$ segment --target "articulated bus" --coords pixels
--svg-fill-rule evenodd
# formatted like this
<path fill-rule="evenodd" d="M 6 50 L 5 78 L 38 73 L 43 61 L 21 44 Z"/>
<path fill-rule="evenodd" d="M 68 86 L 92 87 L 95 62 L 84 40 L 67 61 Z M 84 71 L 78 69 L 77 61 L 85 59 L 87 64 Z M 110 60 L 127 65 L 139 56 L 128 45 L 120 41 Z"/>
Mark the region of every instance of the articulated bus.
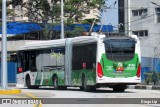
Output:
<path fill-rule="evenodd" d="M 17 83 L 17 87 L 23 87 L 27 86 L 29 88 L 38 88 L 41 86 L 53 86 L 55 90 L 62 89 L 67 89 L 67 87 L 80 87 L 80 89 L 85 91 L 94 90 L 101 87 L 106 87 L 113 88 L 113 91 L 125 91 L 127 85 L 132 85 L 137 84 L 141 82 L 141 74 L 140 67 L 141 69 L 140 46 L 140 42 L 136 35 L 128 36 L 122 36 L 116 35 L 112 36 L 108 36 L 105 34 L 92 33 L 91 36 L 82 36 L 71 38 L 44 41 L 40 41 L 28 43 L 20 48 L 17 54 L 18 58 Z"/>

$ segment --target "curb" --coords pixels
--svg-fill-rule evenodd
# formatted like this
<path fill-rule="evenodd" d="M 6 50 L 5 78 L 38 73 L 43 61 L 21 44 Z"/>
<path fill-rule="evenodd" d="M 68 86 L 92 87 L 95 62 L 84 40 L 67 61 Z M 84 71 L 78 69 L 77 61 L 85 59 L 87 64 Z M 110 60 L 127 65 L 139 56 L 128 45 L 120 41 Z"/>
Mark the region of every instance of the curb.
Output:
<path fill-rule="evenodd" d="M 16 83 L 7 83 L 8 86 L 16 86 Z M 1 86 L 1 82 L 0 84 Z"/>
<path fill-rule="evenodd" d="M 128 85 L 127 88 L 130 89 L 140 89 L 153 90 L 160 90 L 160 84 L 159 86 L 145 85 Z"/>
<path fill-rule="evenodd" d="M 7 90 L 6 88 L 6 90 L 0 89 L 0 95 L 5 95 L 16 94 L 20 94 L 21 92 L 21 90 L 17 89 L 11 89 Z"/>

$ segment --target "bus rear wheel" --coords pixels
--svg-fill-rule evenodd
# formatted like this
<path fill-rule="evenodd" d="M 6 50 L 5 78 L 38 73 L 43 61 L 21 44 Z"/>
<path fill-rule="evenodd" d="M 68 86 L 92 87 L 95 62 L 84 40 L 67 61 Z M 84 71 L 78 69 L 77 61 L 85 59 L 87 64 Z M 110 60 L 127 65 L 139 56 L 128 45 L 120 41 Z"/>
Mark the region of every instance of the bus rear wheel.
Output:
<path fill-rule="evenodd" d="M 55 75 L 53 78 L 53 82 L 54 90 L 58 90 L 59 88 L 58 83 L 58 79 Z"/>
<path fill-rule="evenodd" d="M 127 87 L 126 85 L 122 85 L 121 84 L 113 86 L 113 91 L 118 92 L 124 92 Z"/>
<path fill-rule="evenodd" d="M 82 87 L 80 87 L 80 89 L 86 91 L 90 91 L 91 89 L 91 87 L 87 85 L 87 79 L 83 74 L 82 79 Z"/>
<path fill-rule="evenodd" d="M 53 82 L 54 90 L 67 90 L 67 86 L 59 86 L 58 81 L 58 80 L 57 76 L 54 76 L 53 78 Z"/>

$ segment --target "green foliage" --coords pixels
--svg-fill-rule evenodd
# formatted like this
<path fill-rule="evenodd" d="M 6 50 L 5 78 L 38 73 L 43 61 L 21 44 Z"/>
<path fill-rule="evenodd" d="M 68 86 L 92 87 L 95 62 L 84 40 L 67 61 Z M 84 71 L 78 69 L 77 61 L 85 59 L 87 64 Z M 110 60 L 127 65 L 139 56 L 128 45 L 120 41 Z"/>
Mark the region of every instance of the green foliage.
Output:
<path fill-rule="evenodd" d="M 90 9 L 97 8 L 99 8 L 101 6 L 102 2 L 102 0 L 66 0 L 64 4 L 65 4 L 64 7 L 65 12 L 65 16 L 67 19 L 71 19 L 75 17 L 75 16 L 79 16 L 77 17 L 82 18 L 84 13 L 87 11 L 90 11 Z"/>
<path fill-rule="evenodd" d="M 14 0 L 14 1 L 16 5 L 20 5 L 28 10 L 26 14 L 27 15 L 28 15 L 31 20 L 35 22 L 39 22 L 41 20 L 45 20 L 47 22 L 48 20 L 52 20 L 52 22 L 59 21 L 60 19 L 61 4 L 61 0 L 51 0 L 51 3 L 48 2 L 48 0 L 30 0 L 26 2 L 20 3 L 22 2 L 18 3 L 17 4 L 16 0 Z M 80 18 L 83 17 L 83 13 L 90 10 L 91 9 L 95 8 L 99 8 L 102 4 L 102 1 L 104 0 L 64 0 L 64 14 L 66 21 L 67 19 L 66 23 L 69 20 L 73 20 L 74 17 L 77 16 Z M 18 0 L 20 1 L 22 0 Z"/>
<path fill-rule="evenodd" d="M 29 17 L 29 19 L 33 22 L 37 22 L 41 21 L 46 22 L 48 21 L 51 15 L 51 7 L 48 1 L 49 0 L 30 0 L 26 2 L 23 2 L 21 5 L 22 7 L 27 9 L 27 12 L 24 14 Z"/>
<path fill-rule="evenodd" d="M 91 19 L 86 19 L 82 21 L 82 24 L 92 24 L 95 19 L 93 18 Z M 95 23 L 96 24 L 100 21 L 97 19 Z"/>
<path fill-rule="evenodd" d="M 47 0 L 29 0 L 26 2 L 15 2 L 18 0 L 13 0 L 16 5 L 19 5 L 27 10 L 25 14 L 25 16 L 28 16 L 30 21 L 38 23 L 42 21 L 46 25 L 44 29 L 43 29 L 45 37 L 49 39 L 50 32 L 47 28 L 48 24 L 45 23 L 48 23 L 50 20 L 50 23 L 59 23 L 60 25 L 61 11 L 61 0 L 51 0 L 50 2 Z M 90 9 L 97 8 L 99 9 L 103 3 L 101 2 L 104 0 L 64 0 L 64 17 L 65 25 L 69 26 L 69 25 L 74 23 L 75 21 L 75 17 L 79 17 L 76 19 L 82 18 L 84 13 L 88 11 L 90 11 Z M 79 28 L 75 28 L 75 30 L 71 31 L 65 31 L 65 37 L 68 37 L 80 35 L 82 30 Z M 93 23 L 91 22 L 86 20 L 81 23 Z M 22 1 L 20 0 L 19 0 L 17 1 Z"/>
<path fill-rule="evenodd" d="M 49 23 L 47 24 L 46 24 L 42 26 L 41 25 L 43 33 L 45 36 L 44 40 L 45 39 L 52 39 L 53 37 L 52 38 L 53 34 L 52 36 L 53 32 L 54 31 L 50 30 L 53 26 L 59 25 L 56 23 Z"/>
<path fill-rule="evenodd" d="M 149 72 L 144 74 L 145 78 L 146 85 L 147 84 L 148 84 L 153 81 L 152 78 L 153 73 Z"/>
<path fill-rule="evenodd" d="M 16 5 L 21 5 L 23 2 L 23 0 L 12 0 L 9 2 L 7 3 L 13 5 L 13 7 L 18 6 Z"/>
<path fill-rule="evenodd" d="M 158 83 L 159 83 L 160 75 L 160 73 L 158 73 L 155 71 L 150 71 L 152 72 L 148 72 L 144 74 L 145 78 L 146 85 L 147 84 L 154 82 L 152 83 L 154 83 L 154 85 Z"/>
<path fill-rule="evenodd" d="M 84 29 L 81 27 L 75 27 L 74 30 L 70 31 L 65 31 L 65 36 L 68 37 L 74 37 L 80 35 L 82 35 L 82 33 Z"/>

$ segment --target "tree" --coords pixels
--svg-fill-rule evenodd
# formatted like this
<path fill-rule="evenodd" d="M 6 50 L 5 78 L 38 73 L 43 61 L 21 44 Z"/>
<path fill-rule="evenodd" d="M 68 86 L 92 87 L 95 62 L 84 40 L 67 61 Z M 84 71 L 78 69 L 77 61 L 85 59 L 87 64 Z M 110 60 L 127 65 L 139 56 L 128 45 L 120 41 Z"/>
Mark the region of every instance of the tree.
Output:
<path fill-rule="evenodd" d="M 27 2 L 19 3 L 18 5 L 20 5 L 24 8 L 26 9 L 25 15 L 28 16 L 30 21 L 35 22 L 37 23 L 42 22 L 46 25 L 45 27 L 45 32 L 44 34 L 48 36 L 50 33 L 46 28 L 48 28 L 47 24 L 48 22 L 56 24 L 60 24 L 61 12 L 61 0 L 50 0 L 50 2 L 47 0 L 28 0 Z M 83 17 L 83 13 L 84 14 L 92 9 L 96 8 L 100 9 L 101 5 L 103 5 L 103 0 L 64 0 L 64 15 L 65 25 L 69 25 L 74 23 L 76 18 L 77 20 Z M 17 2 L 16 4 L 17 5 Z M 77 32 L 77 29 L 76 30 Z"/>
<path fill-rule="evenodd" d="M 22 4 L 23 0 L 14 0 L 10 1 L 7 1 L 7 4 L 6 4 L 8 8 L 9 5 L 13 5 L 13 7 L 17 6 Z M 0 0 L 0 18 L 2 18 L 2 0 Z M 13 15 L 13 9 L 7 9 L 7 15 Z"/>
<path fill-rule="evenodd" d="M 47 21 L 51 19 L 52 20 L 53 20 L 53 16 L 54 16 L 56 15 L 52 13 L 56 10 L 53 11 L 54 8 L 57 7 L 57 1 L 55 0 L 51 3 L 47 1 L 49 0 L 29 0 L 26 2 L 22 2 L 24 3 L 18 4 L 20 5 L 26 10 L 25 15 L 26 16 L 28 16 L 30 21 L 35 22 L 49 22 Z M 56 4 L 53 4 L 54 3 Z"/>
<path fill-rule="evenodd" d="M 75 17 L 78 17 L 79 19 L 83 17 L 83 14 L 87 13 L 91 10 L 90 9 L 98 8 L 98 9 L 100 8 L 102 4 L 102 0 L 66 0 L 65 3 L 65 8 L 64 6 L 65 14 L 66 19 L 67 17 L 67 22 L 73 23 L 75 21 Z"/>
<path fill-rule="evenodd" d="M 10 5 L 13 5 L 13 7 L 20 5 L 23 3 L 23 0 L 10 0 L 12 1 L 8 1 L 9 6 Z"/>
<path fill-rule="evenodd" d="M 49 22 L 47 21 L 52 20 L 52 22 L 58 22 L 60 19 L 61 4 L 61 0 L 51 0 L 50 2 L 47 0 L 30 0 L 26 2 L 21 3 L 23 4 L 18 4 L 27 9 L 26 15 L 28 15 L 28 16 L 32 21 L 37 22 L 42 21 Z M 66 21 L 67 22 L 74 21 L 73 17 L 74 19 L 77 15 L 79 19 L 80 18 L 83 17 L 82 14 L 85 13 L 91 9 L 96 8 L 100 8 L 101 5 L 103 0 L 64 0 L 64 13 Z"/>

